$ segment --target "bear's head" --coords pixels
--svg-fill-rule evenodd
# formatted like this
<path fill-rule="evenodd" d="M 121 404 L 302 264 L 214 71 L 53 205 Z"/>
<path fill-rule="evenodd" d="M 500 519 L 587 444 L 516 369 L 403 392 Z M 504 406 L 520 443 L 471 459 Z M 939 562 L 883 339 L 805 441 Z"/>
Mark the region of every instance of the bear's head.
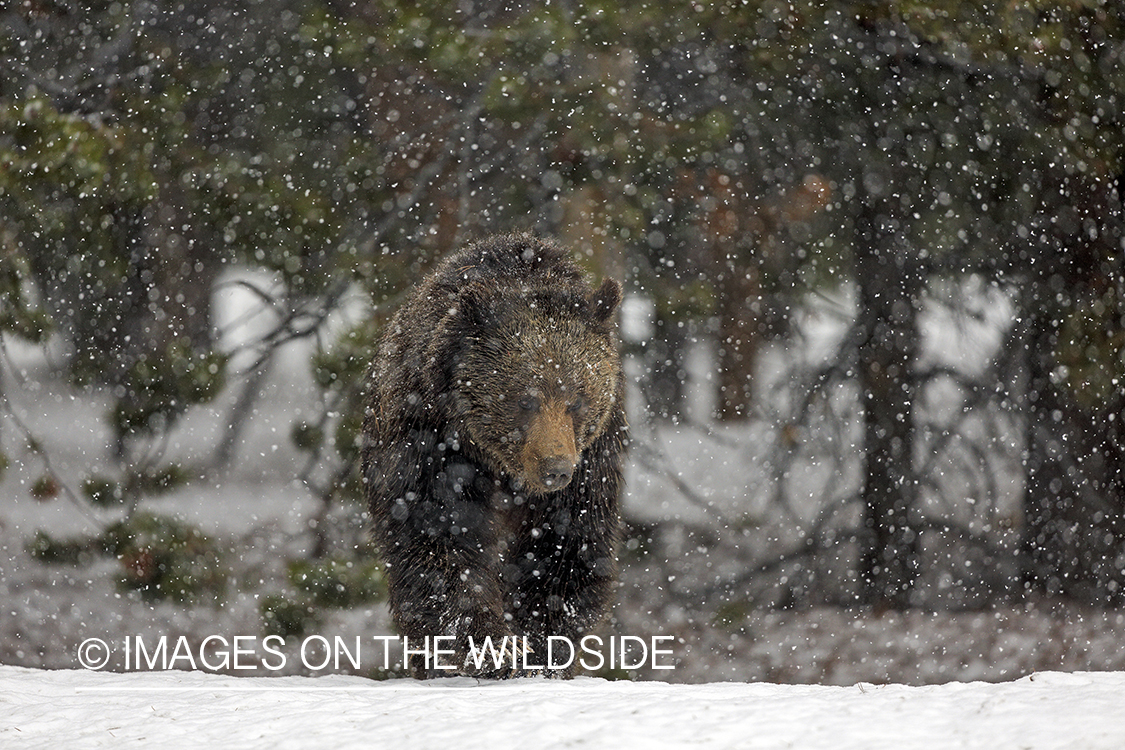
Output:
<path fill-rule="evenodd" d="M 515 489 L 534 494 L 552 493 L 566 487 L 580 467 L 583 453 L 606 429 L 615 411 L 621 409 L 623 382 L 620 361 L 610 321 L 622 295 L 619 283 L 608 278 L 597 290 L 581 296 L 568 289 L 506 288 L 488 284 L 469 284 L 461 292 L 452 313 L 460 339 L 448 383 L 459 431 L 493 469 L 509 476 Z"/>

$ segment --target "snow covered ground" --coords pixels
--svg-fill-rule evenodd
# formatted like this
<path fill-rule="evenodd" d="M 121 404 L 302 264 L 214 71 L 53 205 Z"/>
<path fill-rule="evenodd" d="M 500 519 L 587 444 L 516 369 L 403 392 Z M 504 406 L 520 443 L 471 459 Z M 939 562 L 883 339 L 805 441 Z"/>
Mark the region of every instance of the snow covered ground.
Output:
<path fill-rule="evenodd" d="M 1117 750 L 1125 746 L 1125 673 L 1039 673 L 1008 684 L 958 683 L 921 687 L 860 685 L 841 687 L 735 683 L 688 685 L 579 678 L 569 682 L 533 679 L 486 683 L 466 678 L 422 682 L 399 680 L 376 682 L 352 676 L 239 678 L 191 672 L 113 674 L 78 671 L 46 671 L 0 666 L 0 747 L 18 749 L 153 747 L 390 748 L 602 747 L 617 748 L 831 748 L 835 750 L 937 748 L 1069 748 Z"/>

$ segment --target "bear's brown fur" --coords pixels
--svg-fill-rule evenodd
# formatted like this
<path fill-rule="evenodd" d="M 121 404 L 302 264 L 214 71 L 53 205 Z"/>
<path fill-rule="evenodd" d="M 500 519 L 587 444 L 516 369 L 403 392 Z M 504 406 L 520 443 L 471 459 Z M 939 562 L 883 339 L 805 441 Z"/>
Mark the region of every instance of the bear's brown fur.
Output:
<path fill-rule="evenodd" d="M 416 288 L 390 322 L 368 376 L 362 469 L 378 546 L 386 567 L 392 612 L 400 632 L 417 647 L 425 636 L 452 636 L 457 673 L 499 677 L 526 672 L 464 663 L 469 636 L 479 645 L 485 637 L 523 636 L 541 663 L 549 636 L 563 636 L 575 643 L 601 620 L 610 602 L 616 576 L 615 552 L 619 533 L 618 498 L 626 439 L 623 377 L 611 320 L 621 297 L 620 285 L 609 279 L 593 292 L 559 245 L 528 235 L 503 235 L 484 240 L 448 257 Z M 441 674 L 418 663 L 412 667 L 416 676 Z"/>

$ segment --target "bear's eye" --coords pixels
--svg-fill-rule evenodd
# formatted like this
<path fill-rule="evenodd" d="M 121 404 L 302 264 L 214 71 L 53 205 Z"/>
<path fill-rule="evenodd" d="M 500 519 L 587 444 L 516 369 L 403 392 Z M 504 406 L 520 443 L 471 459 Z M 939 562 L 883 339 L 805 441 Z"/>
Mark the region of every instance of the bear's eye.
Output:
<path fill-rule="evenodd" d="M 522 410 L 530 412 L 539 410 L 539 399 L 530 395 L 524 395 L 519 401 L 519 405 Z"/>
<path fill-rule="evenodd" d="M 571 414 L 576 414 L 583 410 L 585 406 L 584 398 L 578 397 L 567 406 L 567 412 Z"/>

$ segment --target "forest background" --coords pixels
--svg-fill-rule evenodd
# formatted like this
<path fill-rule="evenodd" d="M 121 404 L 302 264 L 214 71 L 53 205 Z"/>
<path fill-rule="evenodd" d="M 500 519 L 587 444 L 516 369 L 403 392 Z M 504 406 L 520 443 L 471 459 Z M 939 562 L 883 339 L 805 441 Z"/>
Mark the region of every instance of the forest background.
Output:
<path fill-rule="evenodd" d="M 293 637 L 321 626 L 325 609 L 379 606 L 378 564 L 367 545 L 356 469 L 361 375 L 394 305 L 442 254 L 486 233 L 524 228 L 561 239 L 594 276 L 615 275 L 627 286 L 620 331 L 630 368 L 633 447 L 623 592 L 615 627 L 682 628 L 700 656 L 738 660 L 764 616 L 813 611 L 837 623 L 940 612 L 1090 612 L 1119 630 L 1125 583 L 1125 323 L 1124 6 L 1107 1 L 604 3 L 246 1 L 91 2 L 20 0 L 0 9 L 0 322 L 5 337 L 3 466 L 18 478 L 24 502 L 68 504 L 90 522 L 81 533 L 23 528 L 0 565 L 12 579 L 25 556 L 85 582 L 103 575 L 139 602 L 215 607 L 244 576 L 222 541 L 152 503 L 228 477 L 248 456 L 247 432 L 278 369 L 307 367 L 313 400 L 287 426 L 292 485 L 313 501 L 304 524 L 276 549 L 281 572 L 253 598 L 264 629 Z M 18 392 L 38 380 L 102 405 L 102 444 L 87 446 L 85 465 L 63 464 Z M 222 298 L 237 292 L 261 313 L 251 336 L 218 314 Z M 190 456 L 171 450 L 206 412 L 217 426 Z M 5 661 L 36 663 L 43 651 L 23 645 L 3 652 Z M 30 371 L 13 350 L 44 352 Z"/>

